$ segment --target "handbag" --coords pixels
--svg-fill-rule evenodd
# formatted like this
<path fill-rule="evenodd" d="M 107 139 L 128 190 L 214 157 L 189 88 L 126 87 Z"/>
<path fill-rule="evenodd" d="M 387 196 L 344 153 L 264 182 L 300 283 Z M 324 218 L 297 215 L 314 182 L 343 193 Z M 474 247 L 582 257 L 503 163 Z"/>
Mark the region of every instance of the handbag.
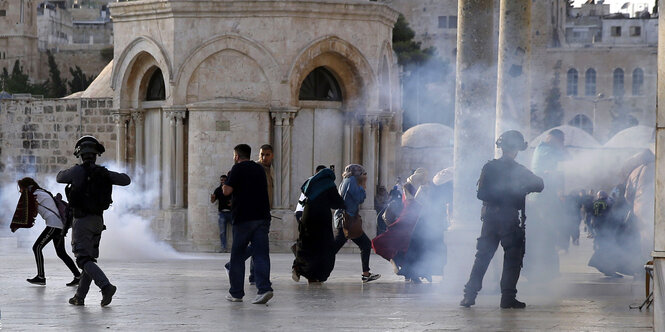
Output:
<path fill-rule="evenodd" d="M 358 214 L 355 216 L 351 216 L 345 211 L 343 211 L 343 222 L 342 226 L 344 234 L 347 239 L 354 239 L 358 238 L 363 235 L 362 220 L 361 216 Z"/>

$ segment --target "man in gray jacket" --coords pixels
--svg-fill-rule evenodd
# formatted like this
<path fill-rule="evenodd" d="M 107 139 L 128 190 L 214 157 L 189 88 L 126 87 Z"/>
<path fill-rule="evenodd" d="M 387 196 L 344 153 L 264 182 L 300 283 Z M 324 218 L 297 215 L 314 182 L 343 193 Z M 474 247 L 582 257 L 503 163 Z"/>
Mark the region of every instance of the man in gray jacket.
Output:
<path fill-rule="evenodd" d="M 107 209 L 111 202 L 111 191 L 112 185 L 128 186 L 131 181 L 128 175 L 111 171 L 95 164 L 97 156 L 102 154 L 106 149 L 92 136 L 83 136 L 76 142 L 74 156 L 81 158 L 82 163 L 58 173 L 56 180 L 60 183 L 68 184 L 66 191 L 73 214 L 72 233 L 72 245 L 77 265 L 83 270 L 78 288 L 75 295 L 68 302 L 73 305 L 84 305 L 84 301 L 92 281 L 101 289 L 102 295 L 101 306 L 108 305 L 116 291 L 116 287 L 112 285 L 100 267 L 96 264 L 96 260 L 99 256 L 99 245 L 102 232 L 105 228 L 103 220 L 103 211 Z"/>

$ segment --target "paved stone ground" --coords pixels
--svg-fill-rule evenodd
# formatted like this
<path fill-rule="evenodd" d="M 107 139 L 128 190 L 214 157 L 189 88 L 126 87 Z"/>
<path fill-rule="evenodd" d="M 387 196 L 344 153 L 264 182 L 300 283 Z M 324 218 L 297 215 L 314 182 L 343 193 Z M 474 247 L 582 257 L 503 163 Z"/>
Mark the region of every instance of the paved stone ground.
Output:
<path fill-rule="evenodd" d="M 72 279 L 65 267 L 55 256 L 50 245 L 46 250 L 47 287 L 30 285 L 24 280 L 35 275 L 34 259 L 29 248 L 10 248 L 0 245 L 0 329 L 11 331 L 91 331 L 108 330 L 141 331 L 185 330 L 192 331 L 319 331 L 324 330 L 347 331 L 377 331 L 394 330 L 417 331 L 545 331 L 549 330 L 582 331 L 651 331 L 653 323 L 652 312 L 629 310 L 628 305 L 639 301 L 643 295 L 643 283 L 630 277 L 610 281 L 584 265 L 590 254 L 589 241 L 584 241 L 582 247 L 574 248 L 562 258 L 562 275 L 556 283 L 548 286 L 532 285 L 522 279 L 518 285 L 519 298 L 527 302 L 526 310 L 503 309 L 498 308 L 499 296 L 492 273 L 488 273 L 486 287 L 478 297 L 477 305 L 469 309 L 457 306 L 461 296 L 459 281 L 450 283 L 448 279 L 467 279 L 470 266 L 447 272 L 448 277 L 419 285 L 407 284 L 392 273 L 390 264 L 376 255 L 371 256 L 373 271 L 384 275 L 380 280 L 362 285 L 359 276 L 360 262 L 357 254 L 339 254 L 336 269 L 327 283 L 309 286 L 306 282 L 295 283 L 290 278 L 291 254 L 272 254 L 272 278 L 275 297 L 266 305 L 254 305 L 250 303 L 255 291 L 247 284 L 245 303 L 230 303 L 224 299 L 228 290 L 228 281 L 222 265 L 228 260 L 228 254 L 183 254 L 173 259 L 104 259 L 103 251 L 100 263 L 118 289 L 110 306 L 100 308 L 101 295 L 93 285 L 83 308 L 66 304 L 75 291 L 64 284 Z"/>

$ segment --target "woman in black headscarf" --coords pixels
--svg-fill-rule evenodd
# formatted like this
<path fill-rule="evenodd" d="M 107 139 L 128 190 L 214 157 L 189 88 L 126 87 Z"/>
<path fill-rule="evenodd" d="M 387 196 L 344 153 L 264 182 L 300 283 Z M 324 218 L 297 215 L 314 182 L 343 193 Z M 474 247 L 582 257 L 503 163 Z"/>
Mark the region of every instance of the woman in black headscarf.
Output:
<path fill-rule="evenodd" d="M 296 257 L 293 263 L 292 277 L 294 281 L 299 281 L 300 276 L 304 276 L 310 282 L 321 282 L 326 281 L 334 267 L 336 250 L 335 242 L 331 226 L 332 216 L 331 209 L 344 209 L 344 201 L 338 193 L 334 182 L 335 174 L 331 169 L 325 168 L 307 180 L 301 189 L 305 196 L 304 209 L 299 227 L 299 234 L 296 246 Z"/>

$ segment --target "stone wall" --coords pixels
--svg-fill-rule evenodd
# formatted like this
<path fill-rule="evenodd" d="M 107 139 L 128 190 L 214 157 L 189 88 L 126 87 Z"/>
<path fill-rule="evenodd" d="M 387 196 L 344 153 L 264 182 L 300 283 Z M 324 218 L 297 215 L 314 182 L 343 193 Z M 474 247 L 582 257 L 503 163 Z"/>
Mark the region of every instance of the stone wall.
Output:
<path fill-rule="evenodd" d="M 106 153 L 98 160 L 103 163 L 114 159 L 116 138 L 115 127 L 111 113 L 112 99 L 63 99 L 55 100 L 17 99 L 0 100 L 0 173 L 0 182 L 4 183 L 14 181 L 18 176 L 31 175 L 39 178 L 56 173 L 62 169 L 77 162 L 73 154 L 74 143 L 81 135 L 90 134 L 98 138 L 106 148 Z"/>

